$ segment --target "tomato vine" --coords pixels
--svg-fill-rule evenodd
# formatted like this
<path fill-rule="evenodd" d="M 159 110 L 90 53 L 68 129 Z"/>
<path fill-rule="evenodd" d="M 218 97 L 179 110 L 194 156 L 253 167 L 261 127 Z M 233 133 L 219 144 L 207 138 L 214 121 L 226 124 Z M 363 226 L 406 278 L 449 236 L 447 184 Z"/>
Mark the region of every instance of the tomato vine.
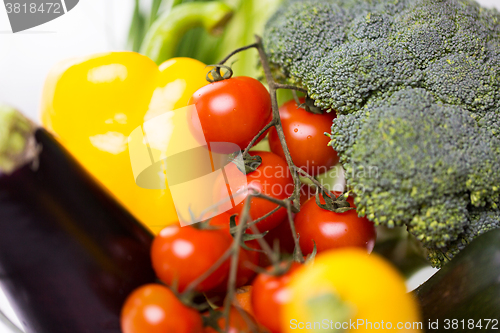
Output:
<path fill-rule="evenodd" d="M 296 232 L 292 214 L 300 211 L 300 191 L 301 183 L 300 176 L 309 179 L 317 188 L 320 193 L 331 193 L 317 179 L 295 165 L 290 154 L 285 138 L 280 116 L 277 98 L 277 89 L 288 89 L 301 92 L 307 94 L 307 90 L 303 88 L 276 82 L 273 77 L 269 64 L 267 56 L 264 51 L 261 38 L 256 36 L 256 43 L 235 50 L 221 61 L 217 66 L 222 66 L 233 56 L 239 52 L 253 48 L 257 49 L 259 56 L 260 62 L 264 71 L 271 99 L 272 113 L 272 118 L 270 122 L 262 128 L 243 151 L 243 158 L 249 156 L 249 151 L 261 136 L 272 127 L 276 129 L 284 154 L 287 164 L 292 176 L 294 184 L 294 190 L 292 195 L 286 199 L 282 200 L 249 189 L 249 192 L 245 200 L 243 209 L 239 218 L 239 222 L 233 235 L 234 238 L 232 247 L 230 248 L 231 262 L 226 299 L 224 303 L 224 309 L 223 313 L 225 317 L 226 331 L 228 328 L 230 311 L 236 288 L 236 278 L 240 245 L 244 233 L 247 228 L 257 232 L 255 224 L 276 212 L 281 207 L 287 208 L 288 222 L 294 238 L 295 249 L 294 252 L 294 260 L 300 263 L 304 263 L 304 257 L 300 247 L 299 238 Z M 252 198 L 261 198 L 277 204 L 276 208 L 265 215 L 254 221 L 252 221 L 249 214 L 250 208 L 250 203 Z M 256 238 L 260 246 L 269 258 L 273 265 L 279 264 L 279 257 L 262 238 Z"/>
<path fill-rule="evenodd" d="M 261 38 L 257 35 L 255 43 L 238 49 L 234 51 L 213 67 L 207 74 L 207 81 L 211 82 L 219 87 L 233 79 L 242 84 L 241 78 L 231 78 L 232 70 L 225 64 L 231 57 L 240 52 L 253 48 L 257 49 L 268 87 L 268 93 L 263 86 L 256 91 L 261 95 L 269 95 L 266 118 L 270 116 L 270 120 L 257 132 L 258 127 L 254 126 L 249 137 L 238 137 L 238 144 L 242 150 L 243 162 L 235 163 L 236 168 L 250 177 L 259 166 L 271 163 L 265 161 L 267 154 L 271 154 L 282 161 L 282 165 L 289 170 L 291 177 L 281 185 L 293 185 L 293 191 L 284 192 L 287 193 L 276 198 L 265 191 L 257 190 L 249 186 L 246 197 L 235 213 L 230 219 L 229 232 L 233 238 L 232 242 L 222 255 L 203 273 L 189 283 L 178 297 L 185 303 L 191 303 L 197 290 L 200 291 L 200 285 L 223 265 L 227 266 L 229 260 L 229 271 L 227 280 L 223 282 L 226 294 L 221 310 L 216 311 L 219 319 L 222 312 L 225 327 L 224 331 L 228 331 L 230 324 L 230 318 L 237 285 L 238 268 L 243 251 L 259 251 L 266 254 L 275 270 L 267 270 L 278 275 L 286 274 L 292 263 L 291 261 L 281 261 L 280 254 L 272 248 L 263 238 L 268 231 L 262 232 L 257 226 L 258 222 L 269 223 L 269 217 L 279 211 L 288 219 L 282 223 L 288 223 L 293 239 L 294 244 L 293 261 L 301 264 L 305 262 L 304 256 L 295 227 L 293 214 L 299 213 L 301 208 L 300 199 L 302 182 L 301 177 L 310 180 L 316 188 L 316 198 L 320 195 L 327 198 L 326 203 L 320 207 L 340 213 L 352 209 L 342 195 L 337 198 L 314 177 L 301 167 L 294 164 L 289 148 L 287 144 L 278 106 L 277 95 L 277 89 L 287 89 L 308 94 L 307 90 L 302 88 L 276 82 L 273 77 L 267 57 L 264 51 Z M 257 154 L 249 150 L 273 127 L 276 131 L 285 159 L 273 154 L 261 152 Z M 277 206 L 272 209 L 266 207 L 266 213 L 252 221 L 251 213 L 252 199 L 263 199 Z M 245 245 L 245 241 L 256 241 L 261 249 L 256 250 Z M 307 109 L 313 101 L 306 97 L 307 105 L 300 105 Z M 306 260 L 313 258 L 316 252 L 316 244 L 313 250 Z M 259 267 L 254 267 L 257 272 L 263 270 Z M 253 181 L 262 181 L 258 176 Z M 258 332 L 255 326 L 251 331 Z M 208 318 L 212 321 L 218 318 Z M 269 115 L 269 106 L 271 110 Z"/>

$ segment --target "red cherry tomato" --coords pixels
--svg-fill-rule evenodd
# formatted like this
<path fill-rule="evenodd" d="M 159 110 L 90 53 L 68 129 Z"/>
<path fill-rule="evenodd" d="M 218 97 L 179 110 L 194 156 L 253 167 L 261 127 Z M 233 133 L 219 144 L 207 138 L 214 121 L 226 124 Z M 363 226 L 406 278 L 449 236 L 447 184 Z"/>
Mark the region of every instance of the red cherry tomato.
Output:
<path fill-rule="evenodd" d="M 281 253 L 285 253 L 292 254 L 294 250 L 295 246 L 293 236 L 288 219 L 286 217 L 278 226 L 269 231 L 269 232 L 264 238 L 269 245 L 274 248 L 276 241 L 279 245 L 279 249 Z M 305 203 L 310 197 L 315 195 L 315 188 L 306 184 L 302 184 L 300 190 L 300 201 L 301 205 Z M 296 214 L 292 214 L 293 217 Z"/>
<path fill-rule="evenodd" d="M 274 248 L 276 242 L 278 242 L 280 251 L 281 253 L 285 253 L 292 254 L 294 250 L 295 246 L 293 236 L 288 219 L 285 218 L 283 222 L 282 222 L 275 228 L 269 231 L 264 238 L 271 248 Z"/>
<path fill-rule="evenodd" d="M 192 95 L 189 104 L 195 104 L 203 133 L 207 142 L 232 142 L 244 150 L 253 138 L 269 121 L 271 114 L 271 100 L 268 91 L 258 80 L 242 76 L 211 83 L 201 88 Z M 192 127 L 196 132 L 200 131 L 199 126 L 193 122 Z M 223 153 L 228 151 L 217 151 Z"/>
<path fill-rule="evenodd" d="M 256 274 L 255 270 L 254 270 L 256 266 L 259 266 L 260 260 L 260 253 L 255 251 L 248 250 L 240 248 L 237 271 L 236 283 L 236 287 L 240 287 L 250 282 Z M 227 275 L 221 284 L 213 290 L 220 291 L 227 291 L 228 277 Z M 258 249 L 259 247 L 256 241 L 248 241 L 244 243 L 248 246 L 248 247 Z"/>
<path fill-rule="evenodd" d="M 279 225 L 268 232 L 264 238 L 269 245 L 274 248 L 276 241 L 279 245 L 280 252 L 285 253 L 292 254 L 294 250 L 295 246 L 289 222 L 286 217 Z M 315 187 L 310 186 L 306 184 L 302 184 L 300 188 L 300 204 L 302 205 L 311 197 L 315 195 Z M 296 215 L 292 212 L 292 219 Z M 270 265 L 270 262 L 266 265 L 266 266 Z"/>
<path fill-rule="evenodd" d="M 302 184 L 300 190 L 300 201 L 301 205 L 302 205 L 310 198 L 315 196 L 316 192 L 316 187 L 307 185 L 308 184 Z"/>
<path fill-rule="evenodd" d="M 269 231 L 264 238 L 267 243 L 273 248 L 274 248 L 275 241 L 279 243 L 279 248 L 281 253 L 293 254 L 295 248 L 295 244 L 290 226 L 288 219 L 285 218 L 283 222 L 281 223 L 275 228 Z M 300 201 L 302 206 L 310 197 L 315 198 L 315 194 L 316 192 L 315 187 L 303 184 L 300 190 Z M 351 207 L 355 207 L 352 196 L 348 196 L 347 201 L 350 203 Z M 343 193 L 334 193 L 335 197 L 340 195 Z M 293 213 L 292 216 L 296 216 Z M 267 266 L 271 263 L 269 263 L 265 266 Z"/>
<path fill-rule="evenodd" d="M 236 286 L 239 287 L 243 286 L 248 283 L 256 276 L 255 267 L 259 266 L 261 253 L 256 251 L 248 250 L 242 248 L 240 251 L 240 256 L 238 264 L 238 270 L 237 277 Z M 252 249 L 261 250 L 257 240 L 244 242 L 246 246 Z"/>
<path fill-rule="evenodd" d="M 230 231 L 230 222 L 231 214 L 227 213 L 228 212 L 223 212 L 209 219 L 208 222 L 209 225 L 218 229 L 224 232 L 229 236 L 231 236 Z M 237 215 L 236 217 L 235 216 L 236 220 L 238 219 Z"/>
<path fill-rule="evenodd" d="M 262 159 L 262 163 L 257 169 L 246 176 L 248 188 L 266 195 L 282 200 L 287 198 L 293 193 L 294 183 L 285 160 L 273 153 L 261 151 L 254 151 L 249 153 L 252 156 L 259 155 Z M 250 215 L 253 220 L 261 217 L 275 209 L 277 205 L 267 200 L 260 198 L 252 198 L 250 204 Z M 277 226 L 287 215 L 286 209 L 281 208 L 276 212 L 255 225 L 261 233 Z M 214 196 L 216 203 L 227 198 L 227 189 L 224 177 L 220 176 L 215 184 L 214 191 Z M 226 212 L 231 215 L 236 214 L 240 214 L 244 204 L 247 193 L 236 194 L 234 198 L 241 202 Z M 235 178 L 242 172 L 237 169 L 236 164 L 230 163 L 225 169 L 228 179 Z M 243 190 L 243 186 L 231 186 L 231 192 L 236 193 Z"/>
<path fill-rule="evenodd" d="M 300 212 L 295 215 L 295 226 L 297 234 L 300 235 L 300 245 L 304 255 L 312 253 L 314 244 L 312 240 L 316 243 L 318 253 L 330 249 L 346 247 L 358 247 L 366 249 L 369 254 L 372 251 L 375 243 L 376 235 L 374 224 L 366 218 L 358 216 L 355 210 L 348 211 L 343 213 L 336 213 L 320 208 L 316 203 L 315 197 L 311 197 L 301 208 Z M 353 206 L 351 196 L 347 200 Z M 324 203 L 323 197 L 320 197 L 320 201 Z"/>
<path fill-rule="evenodd" d="M 225 331 L 226 325 L 226 321 L 223 315 L 217 321 L 218 326 L 221 332 L 236 333 L 246 333 L 259 332 L 258 326 L 253 317 L 248 313 L 242 309 L 238 309 L 231 306 L 229 318 L 229 324 L 228 329 L 229 330 Z M 218 333 L 218 331 L 211 327 L 205 327 L 205 333 Z M 209 316 L 206 313 L 205 316 Z"/>
<path fill-rule="evenodd" d="M 276 276 L 271 274 L 273 267 L 268 267 L 267 272 L 261 273 L 256 277 L 252 285 L 252 291 L 251 295 L 252 307 L 255 318 L 259 323 L 267 328 L 273 333 L 280 333 L 280 317 L 283 305 L 290 301 L 290 295 L 287 288 L 293 274 L 298 268 L 302 267 L 302 265 L 298 263 L 292 263 L 290 269 L 284 275 Z"/>
<path fill-rule="evenodd" d="M 121 326 L 123 333 L 163 333 L 167 332 L 176 333 L 199 333 L 203 332 L 202 319 L 199 313 L 195 310 L 186 306 L 179 301 L 171 290 L 161 285 L 153 284 L 149 284 L 136 289 L 127 299 L 122 309 L 121 316 Z"/>
<path fill-rule="evenodd" d="M 233 300 L 231 302 L 233 306 L 240 308 L 244 310 L 253 316 L 253 310 L 251 304 L 252 285 L 246 285 L 236 289 Z"/>
<path fill-rule="evenodd" d="M 330 133 L 333 119 L 336 118 L 335 112 L 326 113 L 320 115 L 309 112 L 302 108 L 298 108 L 294 100 L 285 103 L 279 110 L 284 133 L 291 157 L 295 165 L 313 175 L 321 174 L 327 171 L 339 161 L 337 154 L 331 147 L 327 146 L 330 140 L 324 133 Z M 275 128 L 271 128 L 269 136 L 269 142 L 271 151 L 284 158 L 284 154 Z M 302 104 L 305 99 L 300 100 Z"/>
<path fill-rule="evenodd" d="M 225 232 L 218 230 L 199 230 L 191 226 L 180 227 L 172 225 L 165 228 L 157 235 L 153 242 L 151 251 L 153 267 L 158 277 L 169 286 L 176 282 L 180 293 L 193 281 L 210 268 L 225 252 L 232 245 L 232 239 Z M 203 292 L 213 288 L 223 281 L 229 270 L 229 261 L 225 261 L 223 264 L 197 286 L 196 290 Z"/>
<path fill-rule="evenodd" d="M 240 287 L 248 283 L 256 274 L 254 270 L 254 267 L 259 265 L 260 252 L 253 251 L 242 248 L 241 247 L 239 256 L 236 283 L 236 287 Z M 231 215 L 227 213 L 222 213 L 210 219 L 209 224 L 212 226 L 216 227 L 230 235 L 230 219 Z M 252 240 L 245 243 L 249 248 L 260 249 L 257 240 Z M 215 290 L 220 291 L 225 291 L 227 288 L 227 276 L 224 280 Z"/>

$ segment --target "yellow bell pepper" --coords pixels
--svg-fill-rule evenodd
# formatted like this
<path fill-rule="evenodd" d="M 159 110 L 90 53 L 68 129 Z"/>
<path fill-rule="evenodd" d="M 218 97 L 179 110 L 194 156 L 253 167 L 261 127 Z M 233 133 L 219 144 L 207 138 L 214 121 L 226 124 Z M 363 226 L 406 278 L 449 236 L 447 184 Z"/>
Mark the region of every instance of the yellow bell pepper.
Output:
<path fill-rule="evenodd" d="M 45 83 L 42 100 L 41 118 L 43 125 L 57 136 L 62 143 L 92 175 L 96 177 L 127 209 L 153 232 L 157 233 L 166 225 L 179 221 L 168 186 L 162 190 L 143 189 L 136 185 L 132 171 L 127 142 L 128 137 L 133 130 L 151 118 L 164 112 L 186 106 L 191 95 L 197 90 L 208 83 L 205 78 L 207 71 L 205 64 L 191 58 L 173 58 L 158 66 L 149 58 L 133 52 L 115 52 L 71 60 L 56 66 L 49 75 Z"/>
<path fill-rule="evenodd" d="M 303 267 L 294 273 L 288 287 L 288 293 L 289 301 L 283 305 L 280 321 L 283 333 L 291 333 L 311 328 L 313 332 L 323 331 L 322 329 L 316 330 L 315 322 L 319 322 L 324 331 L 335 332 L 355 333 L 362 332 L 397 332 L 418 333 L 422 332 L 422 323 L 420 311 L 417 301 L 412 294 L 407 292 L 404 280 L 390 263 L 375 254 L 367 254 L 365 250 L 357 248 L 342 248 L 323 252 L 318 255 L 312 264 Z"/>

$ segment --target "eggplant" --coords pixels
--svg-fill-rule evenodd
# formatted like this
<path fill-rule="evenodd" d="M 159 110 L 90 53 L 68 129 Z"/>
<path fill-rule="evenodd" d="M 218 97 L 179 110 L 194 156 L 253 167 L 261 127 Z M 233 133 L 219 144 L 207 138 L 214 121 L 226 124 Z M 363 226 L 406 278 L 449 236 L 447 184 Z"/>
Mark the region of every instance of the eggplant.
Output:
<path fill-rule="evenodd" d="M 45 130 L 34 125 L 16 110 L 0 106 L 0 283 L 24 327 L 26 333 L 120 333 L 120 315 L 121 307 L 129 293 L 138 286 L 156 281 L 149 254 L 153 236 L 85 171 L 52 135 Z"/>
<path fill-rule="evenodd" d="M 413 292 L 421 305 L 424 322 L 424 327 L 427 332 L 445 331 L 446 327 L 450 326 L 450 331 L 463 332 L 498 330 L 500 323 L 500 229 L 496 229 L 487 232 L 477 237 L 462 251 L 427 281 L 420 286 Z M 452 320 L 459 326 L 451 327 Z M 468 326 L 473 322 L 473 328 Z M 489 328 L 485 329 L 488 322 Z M 484 325 L 481 330 L 480 325 Z"/>

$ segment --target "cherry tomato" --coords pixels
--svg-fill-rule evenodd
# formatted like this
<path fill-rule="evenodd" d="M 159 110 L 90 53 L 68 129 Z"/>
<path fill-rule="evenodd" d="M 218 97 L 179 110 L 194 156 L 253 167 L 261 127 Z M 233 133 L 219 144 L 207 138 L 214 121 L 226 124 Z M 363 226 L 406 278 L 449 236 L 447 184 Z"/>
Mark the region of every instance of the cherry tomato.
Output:
<path fill-rule="evenodd" d="M 218 230 L 199 230 L 191 226 L 180 227 L 178 226 L 168 226 L 161 231 L 154 240 L 151 248 L 153 267 L 158 277 L 164 282 L 169 285 L 177 282 L 177 288 L 181 292 L 193 281 L 209 269 L 225 252 L 232 245 L 232 239 L 225 232 Z M 225 261 L 224 263 L 197 286 L 196 290 L 203 292 L 211 289 L 215 287 L 225 279 L 229 269 L 229 261 Z"/>
<path fill-rule="evenodd" d="M 288 198 L 293 192 L 294 186 L 292 178 L 285 160 L 273 153 L 261 151 L 249 152 L 251 156 L 259 155 L 262 159 L 262 163 L 257 169 L 246 176 L 247 180 L 248 188 L 266 195 L 282 200 Z M 254 220 L 261 217 L 275 209 L 277 205 L 265 199 L 259 198 L 252 198 L 250 202 L 250 215 Z M 277 226 L 287 215 L 286 209 L 280 208 L 278 211 L 256 224 L 257 228 L 261 232 L 269 230 Z M 227 189 L 224 177 L 220 176 L 215 184 L 214 191 L 214 197 L 216 202 L 223 200 L 227 198 Z M 234 196 L 240 203 L 236 205 L 231 209 L 226 212 L 229 214 L 240 214 L 242 210 L 245 200 L 247 194 L 243 192 Z M 228 179 L 230 179 L 240 172 L 234 163 L 230 163 L 225 168 Z M 231 192 L 236 193 L 243 190 L 242 186 L 231 186 Z"/>
<path fill-rule="evenodd" d="M 240 256 L 238 264 L 237 278 L 236 285 L 238 287 L 244 286 L 245 284 L 250 283 L 252 279 L 256 276 L 255 267 L 260 265 L 260 252 L 240 248 Z M 250 248 L 259 250 L 260 246 L 256 240 L 254 240 L 245 242 L 245 245 Z"/>
<path fill-rule="evenodd" d="M 409 323 L 420 322 L 421 318 L 418 304 L 413 294 L 407 292 L 404 279 L 391 264 L 375 254 L 368 255 L 364 250 L 356 248 L 345 248 L 319 253 L 312 265 L 305 266 L 294 273 L 288 286 L 290 301 L 284 304 L 281 314 L 281 332 L 290 333 L 301 331 L 297 326 L 291 324 L 292 319 L 295 323 L 304 323 L 324 320 L 323 314 L 332 314 L 340 322 L 357 322 L 363 320 L 363 323 L 385 323 L 384 328 L 393 328 L 385 331 L 400 332 L 421 332 L 418 328 L 406 329 L 397 326 L 398 323 Z M 384 330 L 363 324 L 356 327 L 348 326 L 345 332 L 355 333 L 362 332 L 378 332 Z"/>
<path fill-rule="evenodd" d="M 251 303 L 252 286 L 251 285 L 247 285 L 241 287 L 237 289 L 236 290 L 232 304 L 236 307 L 238 307 L 244 310 L 250 314 L 253 315 L 253 311 Z"/>
<path fill-rule="evenodd" d="M 231 214 L 227 213 L 228 212 L 223 212 L 209 219 L 208 222 L 209 225 L 218 229 L 226 233 L 227 235 L 232 237 L 230 233 L 230 222 Z M 238 216 L 235 216 L 236 220 L 238 219 Z"/>
<path fill-rule="evenodd" d="M 123 333 L 163 333 L 167 332 L 176 333 L 199 333 L 203 332 L 202 319 L 197 311 L 184 305 L 176 297 L 172 291 L 162 285 L 154 284 L 149 284 L 136 289 L 127 299 L 122 309 L 121 316 L 121 326 Z"/>
<path fill-rule="evenodd" d="M 240 248 L 237 271 L 236 283 L 236 287 L 240 287 L 250 282 L 256 274 L 254 268 L 259 265 L 260 253 L 255 251 L 248 250 Z M 226 291 L 228 282 L 228 276 L 215 288 L 215 290 L 220 291 Z M 260 248 L 256 242 L 257 241 L 247 241 L 245 244 L 251 248 Z"/>
<path fill-rule="evenodd" d="M 254 270 L 254 267 L 259 265 L 260 252 L 253 251 L 242 248 L 240 249 L 237 272 L 236 287 L 240 287 L 248 283 L 256 274 Z M 223 213 L 211 218 L 209 222 L 210 225 L 219 228 L 230 236 L 230 219 L 231 215 L 227 213 Z M 255 240 L 244 242 L 249 248 L 260 249 L 257 240 Z M 223 281 L 215 290 L 220 291 L 226 291 L 227 287 L 227 276 Z"/>
<path fill-rule="evenodd" d="M 301 205 L 302 205 L 310 198 L 315 196 L 316 192 L 316 187 L 307 185 L 308 184 L 302 184 L 300 190 L 300 201 Z"/>
<path fill-rule="evenodd" d="M 257 324 L 251 315 L 242 309 L 238 309 L 234 307 L 231 307 L 229 317 L 229 326 L 227 331 L 225 331 L 226 323 L 224 316 L 220 316 L 217 322 L 219 328 L 221 332 L 234 333 L 246 333 L 259 332 Z M 211 327 L 205 327 L 205 333 L 218 333 L 218 331 Z"/>
<path fill-rule="evenodd" d="M 278 242 L 280 251 L 281 253 L 285 253 L 292 254 L 294 250 L 295 246 L 292 231 L 291 231 L 289 222 L 286 217 L 283 222 L 282 222 L 275 228 L 269 231 L 264 238 L 271 248 L 274 248 L 276 242 Z"/>
<path fill-rule="evenodd" d="M 376 231 L 373 223 L 364 217 L 359 217 L 354 209 L 343 213 L 336 213 L 319 207 L 316 203 L 315 197 L 312 197 L 305 202 L 300 211 L 295 217 L 295 226 L 297 234 L 300 235 L 299 242 L 304 255 L 311 253 L 314 247 L 313 239 L 316 244 L 318 253 L 326 250 L 347 247 L 357 247 L 364 248 L 369 254 L 373 249 L 376 237 Z M 323 197 L 320 197 L 320 202 L 324 203 Z M 352 198 L 348 198 L 348 202 L 352 203 Z"/>
<path fill-rule="evenodd" d="M 314 114 L 298 107 L 293 99 L 285 103 L 279 110 L 285 138 L 293 161 L 296 165 L 312 175 L 316 175 L 321 174 L 327 171 L 339 161 L 338 155 L 331 147 L 327 146 L 330 140 L 324 133 L 330 133 L 333 119 L 336 118 L 335 112 L 320 114 Z M 269 142 L 271 151 L 284 158 L 284 154 L 275 128 L 271 128 L 269 136 Z M 302 98 L 299 102 L 303 103 L 306 99 Z"/>
<path fill-rule="evenodd" d="M 276 242 L 278 242 L 280 252 L 283 253 L 293 254 L 295 248 L 295 244 L 289 222 L 286 217 L 277 227 L 270 230 L 268 234 L 264 238 L 269 245 L 274 248 Z M 302 184 L 300 190 L 300 202 L 302 206 L 310 197 L 314 196 L 316 192 L 315 187 L 310 186 L 306 184 Z M 296 216 L 293 213 L 292 216 Z"/>
<path fill-rule="evenodd" d="M 244 150 L 253 138 L 269 121 L 271 113 L 271 100 L 268 91 L 258 80 L 242 76 L 211 83 L 201 88 L 193 94 L 188 104 L 195 104 L 199 119 L 199 123 L 192 122 L 192 129 L 200 133 L 199 124 L 200 124 L 207 142 L 232 142 Z M 219 151 L 224 154 L 228 151 Z"/>
<path fill-rule="evenodd" d="M 277 276 L 271 274 L 273 267 L 268 267 L 267 272 L 261 273 L 256 277 L 252 285 L 252 296 L 251 294 L 252 307 L 256 320 L 268 329 L 273 333 L 279 333 L 281 323 L 280 318 L 283 305 L 290 301 L 288 285 L 295 271 L 303 266 L 298 263 L 292 263 L 291 267 L 285 274 Z"/>

